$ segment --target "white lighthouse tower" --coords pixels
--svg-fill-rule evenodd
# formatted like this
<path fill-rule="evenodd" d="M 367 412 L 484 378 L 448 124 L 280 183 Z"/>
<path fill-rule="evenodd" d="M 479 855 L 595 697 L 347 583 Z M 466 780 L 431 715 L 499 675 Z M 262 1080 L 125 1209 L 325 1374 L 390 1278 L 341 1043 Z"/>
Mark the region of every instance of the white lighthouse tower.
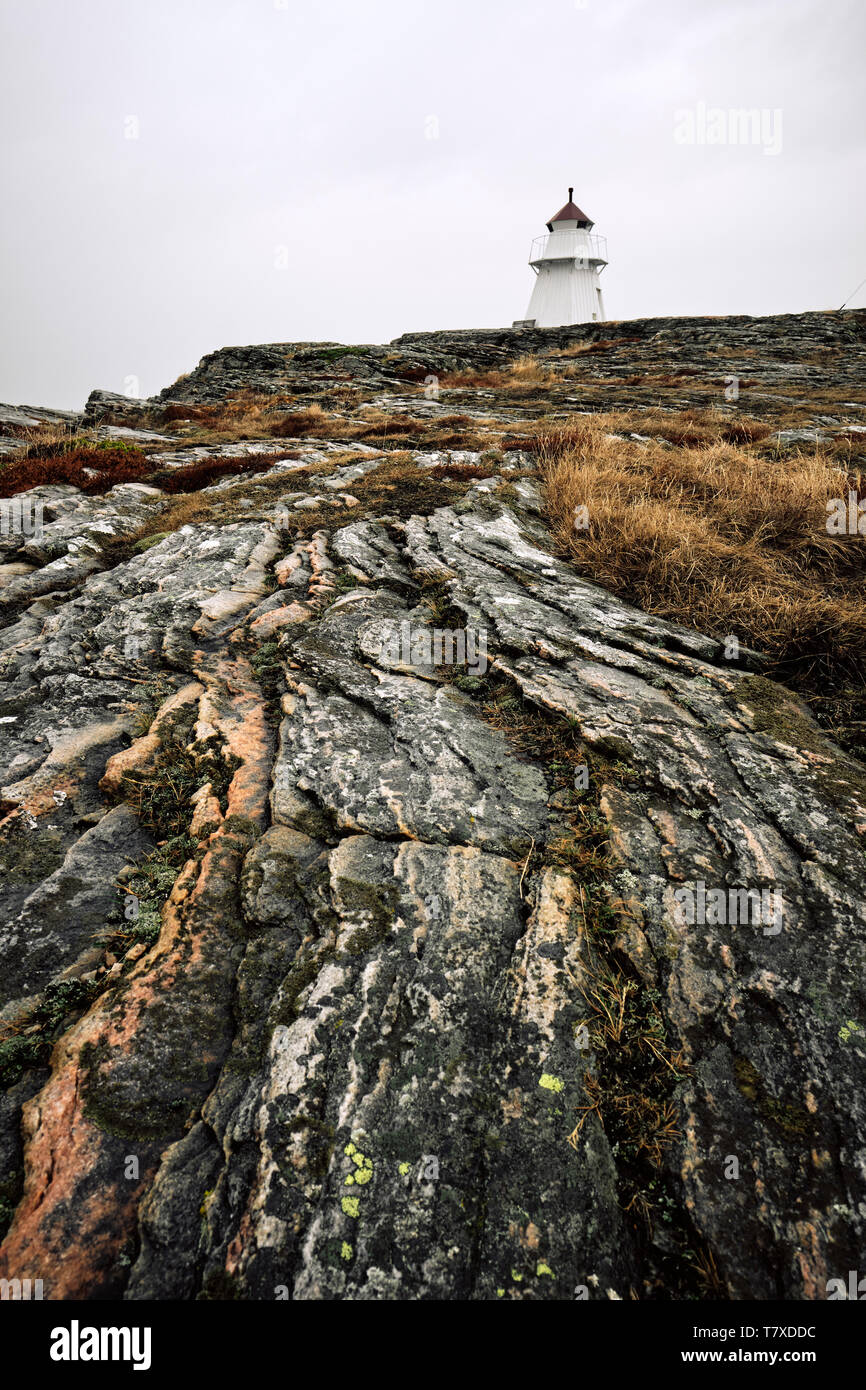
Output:
<path fill-rule="evenodd" d="M 573 201 L 573 188 L 569 188 L 567 202 L 547 224 L 549 234 L 533 240 L 529 262 L 537 276 L 525 320 L 516 321 L 514 327 L 555 327 L 605 320 L 600 274 L 607 262 L 606 239 L 590 233 L 594 224 Z"/>

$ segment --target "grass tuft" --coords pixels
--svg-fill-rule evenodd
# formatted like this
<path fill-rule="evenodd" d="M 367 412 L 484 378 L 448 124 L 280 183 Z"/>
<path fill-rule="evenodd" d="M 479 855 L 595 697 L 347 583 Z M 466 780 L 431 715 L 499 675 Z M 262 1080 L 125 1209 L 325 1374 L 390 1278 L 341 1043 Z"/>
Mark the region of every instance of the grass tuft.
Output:
<path fill-rule="evenodd" d="M 837 458 L 820 451 L 792 456 L 782 466 L 723 438 L 735 426 L 719 425 L 716 439 L 674 448 L 613 437 L 604 417 L 582 417 L 538 439 L 537 454 L 546 489 L 548 515 L 561 549 L 581 573 L 647 610 L 722 639 L 729 635 L 768 654 L 776 676 L 814 688 L 866 678 L 866 612 L 862 600 L 866 553 L 862 539 L 827 535 L 827 501 L 864 488 L 863 474 L 852 475 Z M 752 434 L 747 421 L 735 429 Z"/>

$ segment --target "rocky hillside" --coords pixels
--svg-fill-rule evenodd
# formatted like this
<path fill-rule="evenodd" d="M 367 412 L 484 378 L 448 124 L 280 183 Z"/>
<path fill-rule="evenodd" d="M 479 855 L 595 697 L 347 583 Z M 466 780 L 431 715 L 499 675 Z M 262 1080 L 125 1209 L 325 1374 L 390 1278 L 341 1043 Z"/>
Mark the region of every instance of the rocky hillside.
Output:
<path fill-rule="evenodd" d="M 860 1266 L 866 1233 L 866 857 L 866 722 L 862 585 L 866 570 L 866 311 L 756 318 L 648 320 L 552 330 L 409 334 L 384 347 L 305 343 L 222 349 L 151 401 L 94 392 L 82 414 L 1 407 L 0 893 L 0 1277 L 40 1279 L 50 1299 L 826 1299 L 828 1281 Z"/>

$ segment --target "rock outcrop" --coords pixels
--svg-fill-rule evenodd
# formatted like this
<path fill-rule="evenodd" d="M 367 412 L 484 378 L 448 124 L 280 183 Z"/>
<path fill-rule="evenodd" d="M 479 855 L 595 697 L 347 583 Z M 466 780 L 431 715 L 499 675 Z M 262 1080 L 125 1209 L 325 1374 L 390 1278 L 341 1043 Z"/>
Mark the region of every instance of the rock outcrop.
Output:
<path fill-rule="evenodd" d="M 836 744 L 798 696 L 767 677 L 761 656 L 642 612 L 578 574 L 552 543 L 538 484 L 513 448 L 445 503 L 392 499 L 356 518 L 358 485 L 380 459 L 367 444 L 348 462 L 325 441 L 298 441 L 298 458 L 240 480 L 245 508 L 159 532 L 174 499 L 152 486 L 125 483 L 98 497 L 56 484 L 25 494 L 44 508 L 40 536 L 3 537 L 2 814 L 0 1213 L 6 1217 L 0 1276 L 43 1279 L 50 1299 L 561 1299 L 698 1298 L 821 1299 L 830 1278 L 858 1266 L 866 1235 L 866 858 L 866 764 Z M 863 421 L 863 314 L 592 325 L 566 331 L 407 335 L 385 350 L 283 345 L 223 350 L 163 394 L 167 402 L 218 402 L 239 389 L 317 394 L 324 369 L 389 408 L 438 370 L 492 369 L 527 352 L 608 341 L 605 375 L 587 357 L 585 408 L 612 401 L 623 378 L 696 361 L 727 377 L 760 349 L 764 393 L 830 381 L 849 404 L 820 405 L 808 428 L 836 431 Z M 484 659 L 434 653 L 441 632 L 483 635 Z M 479 455 L 423 449 L 416 452 L 430 479 Z M 489 409 L 482 389 L 448 408 Z M 90 398 L 92 419 L 118 403 Z M 225 481 L 200 494 L 222 505 Z"/>

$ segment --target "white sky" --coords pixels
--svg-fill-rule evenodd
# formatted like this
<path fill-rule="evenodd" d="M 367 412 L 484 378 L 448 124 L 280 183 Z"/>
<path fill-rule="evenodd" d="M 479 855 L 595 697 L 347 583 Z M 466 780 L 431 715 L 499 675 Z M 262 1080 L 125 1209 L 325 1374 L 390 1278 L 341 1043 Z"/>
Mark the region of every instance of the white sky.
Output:
<path fill-rule="evenodd" d="M 602 277 L 608 316 L 786 312 L 839 306 L 866 273 L 865 0 L 320 0 L 0 0 L 0 122 L 5 215 L 0 221 L 0 400 L 79 408 L 93 386 L 151 395 L 219 346 L 276 341 L 383 342 L 405 331 L 506 325 L 524 315 L 532 284 L 528 246 L 575 185 L 575 199 L 608 238 L 610 264 Z M 684 145 L 674 139 L 675 111 L 706 107 L 781 110 L 781 153 L 767 156 L 760 144 Z"/>

